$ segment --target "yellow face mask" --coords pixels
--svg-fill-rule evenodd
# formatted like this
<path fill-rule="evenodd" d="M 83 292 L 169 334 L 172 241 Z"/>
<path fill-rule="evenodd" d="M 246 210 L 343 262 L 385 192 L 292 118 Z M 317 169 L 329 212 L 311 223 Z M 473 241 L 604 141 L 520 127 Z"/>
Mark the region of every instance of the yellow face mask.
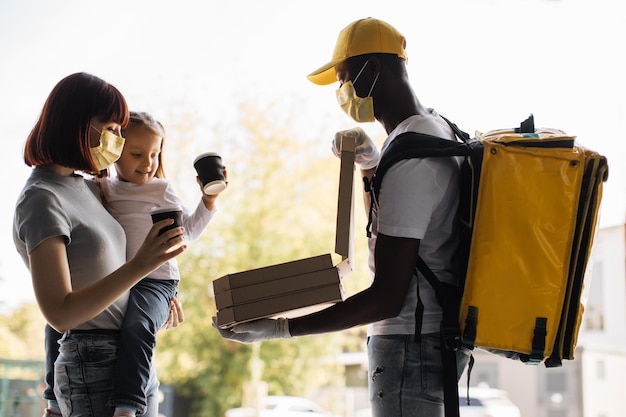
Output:
<path fill-rule="evenodd" d="M 101 131 L 92 126 L 90 126 L 101 134 L 100 139 L 100 144 L 96 147 L 90 148 L 90 153 L 98 171 L 101 171 L 110 167 L 118 160 L 121 155 L 125 141 L 123 137 L 115 135 L 114 133 L 106 129 Z"/>
<path fill-rule="evenodd" d="M 352 81 L 348 81 L 342 84 L 336 92 L 337 101 L 343 111 L 354 120 L 359 123 L 366 122 L 374 122 L 375 120 L 373 101 L 371 93 L 376 83 L 378 77 L 378 73 L 366 98 L 362 98 L 357 95 Z M 355 83 L 369 61 L 367 61 L 357 75 L 354 80 Z"/>

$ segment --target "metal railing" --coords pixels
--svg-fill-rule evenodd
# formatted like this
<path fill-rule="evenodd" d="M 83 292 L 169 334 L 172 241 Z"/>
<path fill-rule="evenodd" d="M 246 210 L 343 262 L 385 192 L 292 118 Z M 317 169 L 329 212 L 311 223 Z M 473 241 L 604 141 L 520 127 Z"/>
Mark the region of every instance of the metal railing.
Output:
<path fill-rule="evenodd" d="M 0 359 L 0 417 L 41 417 L 43 411 L 42 392 L 42 385 L 44 380 L 45 366 L 44 361 L 24 360 L 12 360 Z"/>

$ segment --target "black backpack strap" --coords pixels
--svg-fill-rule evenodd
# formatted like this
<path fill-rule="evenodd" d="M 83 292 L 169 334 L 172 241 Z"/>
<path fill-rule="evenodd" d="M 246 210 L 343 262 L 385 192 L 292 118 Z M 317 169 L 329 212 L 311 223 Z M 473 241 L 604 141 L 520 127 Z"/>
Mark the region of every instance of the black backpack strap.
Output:
<path fill-rule="evenodd" d="M 458 320 L 461 298 L 461 294 L 460 290 L 457 286 L 440 281 L 433 272 L 426 264 L 421 257 L 418 257 L 417 264 L 418 269 L 433 288 L 437 299 L 442 308 L 442 329 L 445 334 L 445 343 L 442 347 L 448 350 L 457 351 L 462 345 L 459 322 Z"/>
<path fill-rule="evenodd" d="M 373 211 L 378 205 L 378 198 L 383 178 L 388 169 L 401 160 L 417 158 L 466 156 L 470 155 L 471 147 L 468 143 L 470 139 L 469 135 L 461 130 L 454 124 L 444 118 L 460 141 L 455 141 L 425 134 L 413 132 L 406 132 L 397 136 L 389 145 L 383 154 L 375 173 L 370 181 L 365 181 L 365 190 L 370 193 L 371 201 L 366 235 L 371 236 L 371 227 L 373 216 Z M 445 417 L 459 417 L 459 406 L 456 352 L 461 345 L 460 327 L 458 322 L 461 293 L 457 287 L 440 281 L 422 259 L 418 256 L 417 268 L 433 287 L 436 297 L 442 308 L 443 318 L 440 331 L 441 353 L 443 373 Z M 418 307 L 416 313 L 416 323 L 415 337 L 418 341 L 421 334 L 421 326 L 423 309 L 419 295 L 419 284 L 418 287 Z"/>
<path fill-rule="evenodd" d="M 421 257 L 418 257 L 417 266 L 418 269 L 434 289 L 436 297 L 442 309 L 443 318 L 441 323 L 440 332 L 440 338 L 443 379 L 444 403 L 445 417 L 459 417 L 458 374 L 456 352 L 462 345 L 460 328 L 458 320 L 461 297 L 461 292 L 457 286 L 440 281 L 426 264 Z"/>
<path fill-rule="evenodd" d="M 375 173 L 371 180 L 372 185 L 377 197 L 378 195 L 382 179 L 387 170 L 401 160 L 418 158 L 441 157 L 466 156 L 470 154 L 470 149 L 465 141 L 460 142 L 421 133 L 413 132 L 406 132 L 397 136 L 389 145 L 383 154 Z"/>
<path fill-rule="evenodd" d="M 369 181 L 364 178 L 364 185 L 365 191 L 370 193 L 371 202 L 366 230 L 367 236 L 371 237 L 372 210 L 378 205 L 378 198 L 383 178 L 388 169 L 401 160 L 417 158 L 438 157 L 466 156 L 470 154 L 470 147 L 465 141 L 465 139 L 461 142 L 416 132 L 406 132 L 397 136 L 389 145 L 382 156 L 375 173 Z M 463 132 L 458 130 L 460 134 L 468 135 Z"/>
<path fill-rule="evenodd" d="M 416 285 L 417 289 L 417 304 L 416 309 L 414 315 L 415 324 L 414 337 L 414 342 L 418 344 L 421 340 L 422 317 L 423 319 L 424 306 L 419 293 L 419 285 L 420 284 Z"/>
<path fill-rule="evenodd" d="M 456 137 L 462 141 L 462 142 L 467 143 L 472 140 L 472 139 L 469 134 L 462 130 L 454 123 L 445 117 L 440 115 L 440 116 L 450 127 L 454 133 Z"/>

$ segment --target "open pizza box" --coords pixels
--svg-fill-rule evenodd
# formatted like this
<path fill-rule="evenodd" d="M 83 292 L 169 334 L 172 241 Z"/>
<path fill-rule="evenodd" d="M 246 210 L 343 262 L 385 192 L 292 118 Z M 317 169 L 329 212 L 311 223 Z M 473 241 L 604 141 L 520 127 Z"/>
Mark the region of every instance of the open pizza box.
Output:
<path fill-rule="evenodd" d="M 223 329 L 239 323 L 269 317 L 295 317 L 322 309 L 345 298 L 341 281 L 353 272 L 352 260 L 353 213 L 355 138 L 343 137 L 342 142 L 336 228 L 335 253 L 341 256 L 341 261 L 333 266 L 332 254 L 328 253 L 303 259 L 226 275 L 213 280 L 213 289 L 217 311 L 217 325 Z"/>

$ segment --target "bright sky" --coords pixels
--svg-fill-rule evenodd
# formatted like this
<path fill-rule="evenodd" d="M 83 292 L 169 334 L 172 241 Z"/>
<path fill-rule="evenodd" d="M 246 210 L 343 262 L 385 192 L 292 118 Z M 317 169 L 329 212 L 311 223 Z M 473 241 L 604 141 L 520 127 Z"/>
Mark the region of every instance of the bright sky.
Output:
<path fill-rule="evenodd" d="M 177 112 L 185 104 L 201 118 L 228 121 L 236 104 L 248 97 L 263 101 L 301 105 L 307 134 L 314 136 L 322 123 L 328 123 L 327 115 L 341 113 L 333 97 L 336 86 L 320 87 L 311 84 L 304 76 L 330 59 L 338 32 L 353 20 L 370 16 L 388 21 L 406 35 L 410 77 L 418 97 L 427 107 L 434 107 L 470 133 L 514 126 L 533 112 L 537 125 L 558 128 L 577 136 L 580 144 L 609 156 L 610 178 L 606 185 L 601 225 L 623 224 L 626 208 L 624 172 L 626 104 L 626 67 L 624 49 L 626 34 L 626 7 L 621 0 L 364 0 L 325 1 L 261 0 L 216 1 L 208 0 L 113 0 L 106 2 L 83 0 L 0 0 L 0 128 L 5 146 L 0 153 L 0 170 L 6 194 L 0 208 L 0 312 L 33 299 L 29 276 L 14 248 L 11 235 L 14 202 L 30 171 L 22 162 L 22 146 L 50 90 L 63 77 L 77 71 L 91 72 L 119 87 L 133 108 L 150 111 L 158 117 Z M 382 140 L 380 126 L 371 123 L 362 127 Z M 319 138 L 326 149 L 331 138 Z M 337 130 L 346 128 L 347 119 L 337 125 Z"/>

